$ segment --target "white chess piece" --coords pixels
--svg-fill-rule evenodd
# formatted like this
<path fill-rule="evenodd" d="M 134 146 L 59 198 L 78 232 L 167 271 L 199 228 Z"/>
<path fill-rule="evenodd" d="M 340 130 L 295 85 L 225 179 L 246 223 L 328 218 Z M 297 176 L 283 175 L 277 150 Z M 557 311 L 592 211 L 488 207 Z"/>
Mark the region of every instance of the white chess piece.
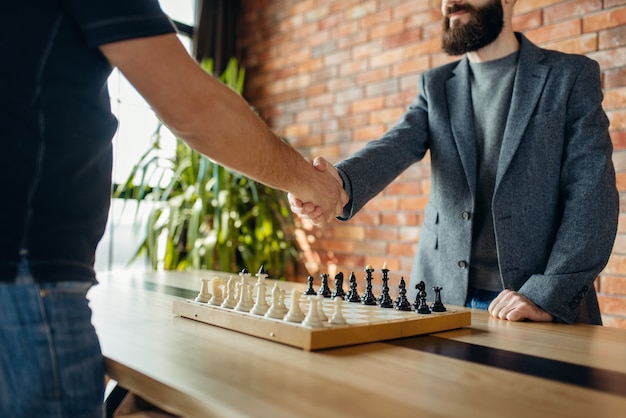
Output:
<path fill-rule="evenodd" d="M 272 290 L 272 294 L 271 303 L 269 310 L 263 315 L 268 318 L 282 319 L 284 315 L 284 311 L 280 305 L 280 298 L 281 290 L 276 282 Z"/>
<path fill-rule="evenodd" d="M 344 302 L 343 299 L 339 298 L 335 298 L 333 301 L 335 308 L 333 313 L 330 319 L 329 318 L 329 323 L 335 325 L 343 325 L 347 324 L 347 322 L 342 313 L 342 306 Z"/>
<path fill-rule="evenodd" d="M 201 280 L 201 286 L 199 294 L 198 294 L 194 300 L 201 303 L 206 303 L 210 300 L 211 296 L 209 292 L 209 287 L 208 285 L 209 279 L 203 278 Z"/>
<path fill-rule="evenodd" d="M 328 321 L 329 318 L 328 317 L 325 313 L 323 307 L 324 297 L 320 297 L 317 302 L 318 306 L 318 314 L 321 321 Z"/>
<path fill-rule="evenodd" d="M 245 281 L 244 277 L 241 284 L 239 293 L 240 293 L 238 302 L 234 309 L 235 310 L 241 312 L 249 312 L 253 305 L 253 303 L 250 292 L 250 284 Z"/>
<path fill-rule="evenodd" d="M 299 323 L 303 321 L 305 316 L 300 306 L 300 300 L 299 300 L 301 292 L 294 288 L 291 294 L 291 305 L 287 313 L 284 318 L 285 321 Z"/>
<path fill-rule="evenodd" d="M 266 286 L 264 282 L 259 277 L 259 281 L 255 285 L 257 292 L 256 297 L 256 301 L 252 308 L 250 312 L 256 315 L 264 315 L 269 308 L 265 295 L 266 291 Z"/>
<path fill-rule="evenodd" d="M 209 305 L 219 306 L 223 303 L 224 299 L 223 294 L 224 280 L 215 276 L 210 282 L 210 286 L 212 296 L 210 300 L 208 301 Z"/>
<path fill-rule="evenodd" d="M 226 286 L 226 299 L 222 302 L 221 307 L 231 309 L 235 307 L 237 303 L 238 299 L 236 298 L 235 285 L 235 279 L 231 276 L 230 276 Z"/>
<path fill-rule="evenodd" d="M 319 302 L 323 297 L 322 295 L 314 295 L 308 296 L 309 304 L 309 308 L 307 313 L 301 325 L 307 326 L 313 328 L 319 328 L 323 327 L 323 323 L 319 316 L 318 308 Z"/>

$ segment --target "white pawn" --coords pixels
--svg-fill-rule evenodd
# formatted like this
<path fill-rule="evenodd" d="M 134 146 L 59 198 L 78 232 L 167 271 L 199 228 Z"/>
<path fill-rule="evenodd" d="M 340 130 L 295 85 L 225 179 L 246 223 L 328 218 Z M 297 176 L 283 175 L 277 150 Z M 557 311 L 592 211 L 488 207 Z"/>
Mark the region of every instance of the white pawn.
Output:
<path fill-rule="evenodd" d="M 301 325 L 307 326 L 313 328 L 319 328 L 323 327 L 323 323 L 319 316 L 318 308 L 319 304 L 319 300 L 323 299 L 323 295 L 314 295 L 308 296 L 309 304 L 309 308 L 307 313 Z"/>
<path fill-rule="evenodd" d="M 236 298 L 235 285 L 235 280 L 231 275 L 227 282 L 226 289 L 226 297 L 220 306 L 224 308 L 231 309 L 235 307 L 237 303 L 238 299 Z"/>
<path fill-rule="evenodd" d="M 294 288 L 291 295 L 291 305 L 287 313 L 284 318 L 285 321 L 298 323 L 302 322 L 305 316 L 302 310 L 301 310 L 299 298 L 300 298 L 300 293 Z"/>
<path fill-rule="evenodd" d="M 209 305 L 218 306 L 222 304 L 224 299 L 223 294 L 224 280 L 214 276 L 210 283 L 210 287 L 212 296 L 210 300 L 208 301 Z"/>
<path fill-rule="evenodd" d="M 264 316 L 268 318 L 282 319 L 284 315 L 284 311 L 280 305 L 280 297 L 281 291 L 276 282 L 272 290 L 272 301 L 269 309 Z"/>
<path fill-rule="evenodd" d="M 199 293 L 194 300 L 197 302 L 203 303 L 207 303 L 211 297 L 211 295 L 208 290 L 209 286 L 208 285 L 209 279 L 203 278 L 201 280 L 201 288 Z"/>
<path fill-rule="evenodd" d="M 335 308 L 333 313 L 330 319 L 329 318 L 329 323 L 335 325 L 343 325 L 347 324 L 347 322 L 342 313 L 342 305 L 344 302 L 342 298 L 336 297 L 333 301 Z"/>

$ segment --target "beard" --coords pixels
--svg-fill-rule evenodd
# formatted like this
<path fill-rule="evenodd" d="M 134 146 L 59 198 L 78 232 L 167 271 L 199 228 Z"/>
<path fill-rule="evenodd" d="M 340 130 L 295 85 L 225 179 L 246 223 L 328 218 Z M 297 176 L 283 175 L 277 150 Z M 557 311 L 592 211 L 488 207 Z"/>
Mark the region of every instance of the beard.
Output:
<path fill-rule="evenodd" d="M 493 0 L 485 5 L 479 7 L 468 4 L 454 4 L 449 7 L 443 21 L 442 46 L 444 51 L 450 55 L 460 55 L 470 52 L 476 51 L 490 44 L 498 37 L 502 30 L 504 23 L 503 8 L 500 0 Z M 468 22 L 464 24 L 458 21 L 450 28 L 450 19 L 446 16 L 459 11 L 466 11 L 471 14 Z"/>

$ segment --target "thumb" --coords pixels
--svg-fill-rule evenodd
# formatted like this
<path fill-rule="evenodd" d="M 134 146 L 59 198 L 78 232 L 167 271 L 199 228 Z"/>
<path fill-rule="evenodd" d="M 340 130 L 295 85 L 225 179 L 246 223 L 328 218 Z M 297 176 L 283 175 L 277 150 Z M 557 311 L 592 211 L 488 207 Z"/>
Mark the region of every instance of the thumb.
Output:
<path fill-rule="evenodd" d="M 328 165 L 329 164 L 327 160 L 322 157 L 316 157 L 313 162 L 313 166 L 319 171 L 322 172 L 326 170 Z"/>

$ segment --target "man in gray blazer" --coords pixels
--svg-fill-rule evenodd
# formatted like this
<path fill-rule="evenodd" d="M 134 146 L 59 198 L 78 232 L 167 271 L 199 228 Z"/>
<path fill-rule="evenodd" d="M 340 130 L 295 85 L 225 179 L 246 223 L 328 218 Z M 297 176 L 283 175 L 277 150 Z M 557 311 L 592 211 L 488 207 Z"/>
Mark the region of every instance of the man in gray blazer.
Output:
<path fill-rule="evenodd" d="M 339 219 L 349 219 L 408 167 L 430 152 L 432 186 L 411 275 L 411 291 L 419 281 L 444 288 L 446 303 L 488 309 L 493 317 L 515 321 L 521 320 L 602 323 L 593 282 L 609 259 L 617 229 L 618 201 L 607 118 L 601 106 L 602 98 L 598 64 L 585 57 L 540 49 L 511 28 L 514 0 L 443 0 L 443 49 L 451 55 L 464 55 L 462 59 L 427 72 L 420 77 L 419 94 L 396 126 L 382 137 L 333 167 L 320 157 L 314 163 L 318 169 L 332 171 L 351 197 Z M 319 208 L 290 197 L 293 211 L 321 224 L 326 216 Z"/>

